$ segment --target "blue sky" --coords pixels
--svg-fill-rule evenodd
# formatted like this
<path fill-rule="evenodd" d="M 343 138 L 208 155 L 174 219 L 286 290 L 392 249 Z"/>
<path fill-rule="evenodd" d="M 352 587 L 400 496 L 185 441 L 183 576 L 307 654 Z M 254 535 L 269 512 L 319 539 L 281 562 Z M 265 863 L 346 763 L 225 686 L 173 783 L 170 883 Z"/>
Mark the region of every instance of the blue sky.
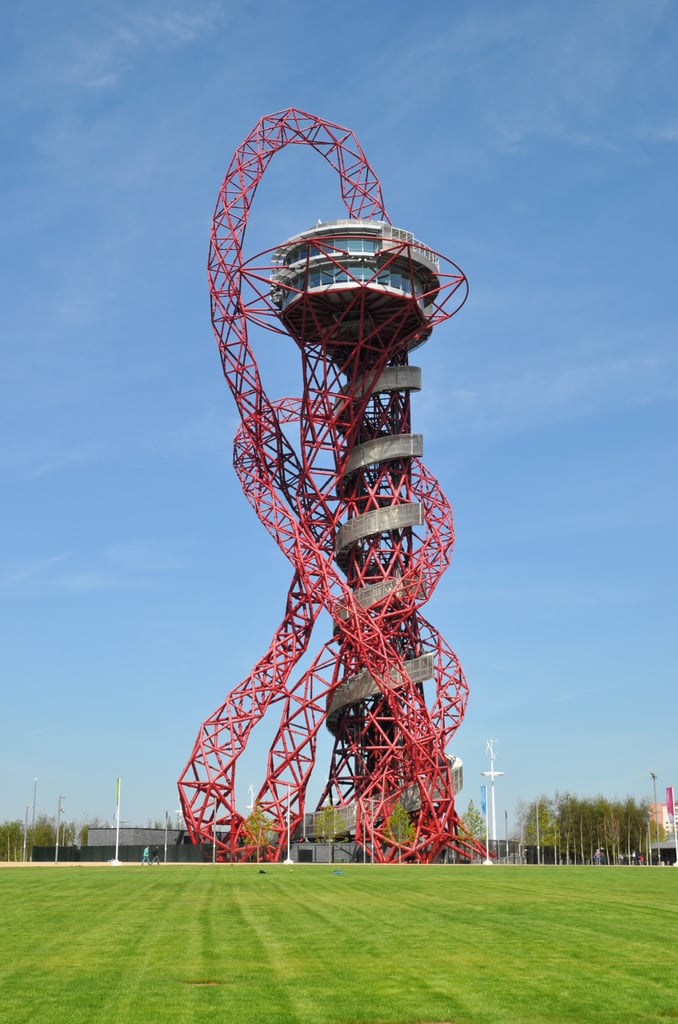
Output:
<path fill-rule="evenodd" d="M 242 495 L 229 461 L 237 417 L 221 371 L 209 318 L 206 264 L 211 214 L 231 154 L 261 116 L 292 105 L 353 128 L 381 181 L 390 218 L 462 266 L 471 282 L 469 303 L 416 353 L 425 388 L 413 401 L 414 428 L 425 435 L 425 460 L 455 508 L 456 554 L 425 614 L 456 649 L 471 684 L 471 700 L 454 747 L 466 765 L 460 808 L 478 800 L 488 736 L 495 738 L 497 822 L 540 793 L 649 797 L 652 769 L 660 786 L 678 785 L 676 575 L 678 92 L 678 8 L 668 0 L 485 3 L 433 0 L 420 10 L 400 0 L 339 5 L 205 2 L 27 2 L 6 10 L 0 47 L 2 186 L 0 534 L 0 819 L 25 816 L 38 777 L 38 811 L 54 814 L 61 793 L 67 818 L 113 817 L 116 776 L 122 777 L 122 819 L 141 825 L 179 807 L 175 787 L 201 722 L 262 655 L 281 616 L 291 573 Z M 342 212 L 336 180 L 316 155 L 297 147 L 276 157 L 257 195 L 248 237 L 254 252 Z M 264 334 L 254 344 L 271 396 L 299 393 L 299 359 L 293 343 Z M 242 767 L 243 798 L 263 780 L 266 730 L 260 729 Z M 314 653 L 328 636 L 325 621 L 311 645 Z M 325 779 L 321 753 L 315 795 Z"/>

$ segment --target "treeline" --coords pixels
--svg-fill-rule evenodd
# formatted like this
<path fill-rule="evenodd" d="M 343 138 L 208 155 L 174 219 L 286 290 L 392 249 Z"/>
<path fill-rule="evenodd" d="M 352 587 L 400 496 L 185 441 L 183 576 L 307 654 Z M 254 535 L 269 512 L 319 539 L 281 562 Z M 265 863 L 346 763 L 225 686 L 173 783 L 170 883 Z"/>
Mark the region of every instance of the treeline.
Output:
<path fill-rule="evenodd" d="M 25 860 L 30 860 L 32 847 L 54 847 L 56 843 L 56 818 L 40 813 L 33 824 L 16 820 L 0 822 L 0 861 L 10 861 L 19 862 Z M 61 819 L 59 825 L 59 847 L 76 846 L 83 847 L 88 845 L 89 828 L 111 828 L 110 822 L 97 817 L 93 818 L 85 823 Z M 149 819 L 146 828 L 165 829 L 166 822 L 159 819 L 153 821 Z M 170 822 L 168 827 L 175 828 L 180 827 L 178 820 L 176 824 Z"/>
<path fill-rule="evenodd" d="M 666 839 L 663 827 L 650 818 L 649 802 L 628 797 L 623 800 L 611 800 L 602 796 L 583 798 L 567 793 L 558 793 L 552 797 L 543 795 L 530 802 L 520 801 L 517 807 L 511 839 L 523 846 L 551 852 L 549 859 L 559 863 L 594 863 L 601 853 L 606 863 L 632 863 L 642 857 L 646 863 L 652 863 L 651 844 Z M 56 846 L 56 819 L 43 814 L 37 817 L 33 826 L 19 820 L 0 822 L 0 861 L 20 861 L 30 859 L 32 847 Z M 108 827 L 108 822 L 95 819 L 83 825 L 62 820 L 59 825 L 59 843 L 61 847 L 74 845 L 87 846 L 89 827 Z M 485 841 L 485 820 L 471 800 L 463 817 L 465 831 Z M 319 829 L 324 838 L 337 838 L 336 827 Z M 164 822 L 148 822 L 149 827 L 164 828 Z"/>
<path fill-rule="evenodd" d="M 30 859 L 32 846 L 54 846 L 56 842 L 56 818 L 42 814 L 36 817 L 35 823 L 28 825 L 20 820 L 0 822 L 0 861 L 19 861 Z M 80 845 L 86 845 L 88 825 L 78 827 L 76 823 L 61 820 L 59 824 L 59 846 L 72 846 L 77 840 Z"/>
<path fill-rule="evenodd" d="M 645 863 L 651 863 L 651 844 L 656 842 L 657 830 L 661 842 L 666 838 L 663 828 L 650 819 L 649 803 L 629 797 L 623 800 L 611 800 L 601 796 L 593 798 L 581 798 L 568 793 L 557 793 L 554 797 L 541 796 L 530 803 L 520 802 L 517 809 L 514 838 L 525 845 L 552 850 L 555 863 L 639 863 L 641 856 Z"/>

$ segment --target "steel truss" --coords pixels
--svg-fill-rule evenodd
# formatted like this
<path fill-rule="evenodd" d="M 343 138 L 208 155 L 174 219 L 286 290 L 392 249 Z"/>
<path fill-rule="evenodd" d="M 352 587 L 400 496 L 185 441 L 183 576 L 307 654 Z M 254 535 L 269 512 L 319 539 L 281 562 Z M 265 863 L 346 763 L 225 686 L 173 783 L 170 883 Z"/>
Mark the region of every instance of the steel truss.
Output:
<path fill-rule="evenodd" d="M 422 438 L 411 431 L 410 394 L 420 388 L 420 371 L 408 363 L 409 352 L 464 303 L 468 284 L 460 269 L 392 225 L 383 204 L 380 185 L 353 132 L 299 110 L 289 109 L 263 117 L 235 153 L 221 187 L 212 225 L 209 261 L 212 319 L 226 378 L 242 419 L 234 443 L 234 465 L 246 497 L 294 569 L 284 616 L 264 656 L 201 726 L 194 748 L 178 783 L 183 815 L 192 840 L 215 843 L 219 859 L 245 860 L 254 854 L 243 814 L 236 808 L 236 768 L 255 727 L 275 704 L 279 722 L 256 803 L 270 823 L 272 858 L 282 858 L 290 835 L 300 826 L 320 728 L 326 726 L 334 738 L 328 781 L 317 806 L 340 806 L 354 836 L 378 862 L 405 859 L 429 863 L 451 848 L 466 856 L 478 848 L 459 831 L 448 745 L 464 714 L 469 689 L 456 655 L 420 612 L 449 563 L 454 539 L 451 507 L 421 460 Z M 308 231 L 247 261 L 242 244 L 255 191 L 272 157 L 287 145 L 311 146 L 337 171 L 348 219 Z M 249 323 L 295 338 L 301 354 L 303 392 L 299 399 L 270 400 L 264 389 L 248 334 Z M 292 671 L 307 650 L 320 611 L 329 611 L 335 628 L 306 671 L 294 680 Z M 389 819 L 398 803 L 407 811 L 413 827 L 396 836 Z"/>

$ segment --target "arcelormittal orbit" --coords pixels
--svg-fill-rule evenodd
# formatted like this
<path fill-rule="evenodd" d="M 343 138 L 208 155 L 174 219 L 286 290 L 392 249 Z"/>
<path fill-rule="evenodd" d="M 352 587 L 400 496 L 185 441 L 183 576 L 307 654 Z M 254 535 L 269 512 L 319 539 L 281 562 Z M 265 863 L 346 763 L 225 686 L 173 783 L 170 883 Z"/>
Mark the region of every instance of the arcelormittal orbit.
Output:
<path fill-rule="evenodd" d="M 378 861 L 405 859 L 431 863 L 450 847 L 467 856 L 473 843 L 461 834 L 455 807 L 455 767 L 448 746 L 464 712 L 469 689 L 456 655 L 421 611 L 450 561 L 453 539 L 452 509 L 422 460 L 423 438 L 412 431 L 410 395 L 421 388 L 421 369 L 409 364 L 409 354 L 466 301 L 467 280 L 459 268 L 389 221 L 377 179 L 352 131 L 293 108 L 263 117 L 235 153 L 220 190 L 212 227 L 209 261 L 212 319 L 225 375 L 242 419 L 234 444 L 234 465 L 249 503 L 293 567 L 284 616 L 264 656 L 200 727 L 195 747 L 178 783 L 182 810 L 193 841 L 215 842 L 219 860 L 244 860 L 254 853 L 235 796 L 237 762 L 262 716 L 275 714 L 277 726 L 256 803 L 271 824 L 271 857 L 282 859 L 290 837 L 303 821 L 306 788 L 315 762 L 318 731 L 326 727 L 334 738 L 326 785 L 317 806 L 339 807 L 348 832 Z M 330 163 L 338 176 L 347 219 L 317 225 L 249 260 L 242 255 L 249 210 L 272 156 L 288 145 L 306 145 Z M 250 327 L 263 328 L 296 341 L 303 371 L 301 396 L 272 401 L 264 389 L 249 335 Z M 299 678 L 292 672 L 309 645 L 320 611 L 330 612 L 334 631 Z M 405 810 L 412 826 L 395 834 L 392 814 Z"/>

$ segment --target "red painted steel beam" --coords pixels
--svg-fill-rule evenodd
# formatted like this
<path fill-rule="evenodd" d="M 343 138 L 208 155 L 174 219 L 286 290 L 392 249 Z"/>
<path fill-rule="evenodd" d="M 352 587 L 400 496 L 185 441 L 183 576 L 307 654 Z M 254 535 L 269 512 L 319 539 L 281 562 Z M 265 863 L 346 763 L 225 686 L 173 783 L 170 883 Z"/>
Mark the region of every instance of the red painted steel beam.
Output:
<path fill-rule="evenodd" d="M 284 616 L 265 654 L 202 725 L 178 784 L 184 818 L 193 842 L 216 842 L 219 860 L 244 860 L 255 852 L 236 800 L 236 773 L 239 760 L 263 716 L 277 714 L 277 726 L 256 802 L 270 823 L 270 857 L 282 858 L 289 834 L 300 826 L 320 728 L 327 727 L 334 738 L 328 780 L 318 806 L 329 803 L 342 809 L 349 829 L 375 860 L 433 861 L 450 848 L 467 857 L 475 848 L 460 833 L 447 748 L 464 714 L 469 689 L 455 654 L 420 612 L 450 561 L 454 536 L 451 507 L 420 458 L 421 442 L 411 431 L 410 391 L 419 387 L 408 354 L 464 303 L 468 283 L 459 268 L 390 224 L 376 176 L 352 131 L 299 110 L 289 109 L 263 117 L 234 154 L 221 187 L 212 224 L 209 265 L 212 319 L 225 377 L 242 419 L 234 443 L 234 465 L 244 492 L 260 520 L 290 562 L 293 570 Z M 290 144 L 314 149 L 337 173 L 348 220 L 314 229 L 245 261 L 242 244 L 255 191 L 273 156 Z M 302 391 L 298 398 L 271 401 L 264 388 L 248 333 L 249 324 L 293 336 L 300 351 Z M 324 609 L 332 616 L 335 632 L 296 680 L 293 669 L 307 651 L 318 616 Z M 395 838 L 389 820 L 398 802 L 408 811 L 412 834 Z"/>

